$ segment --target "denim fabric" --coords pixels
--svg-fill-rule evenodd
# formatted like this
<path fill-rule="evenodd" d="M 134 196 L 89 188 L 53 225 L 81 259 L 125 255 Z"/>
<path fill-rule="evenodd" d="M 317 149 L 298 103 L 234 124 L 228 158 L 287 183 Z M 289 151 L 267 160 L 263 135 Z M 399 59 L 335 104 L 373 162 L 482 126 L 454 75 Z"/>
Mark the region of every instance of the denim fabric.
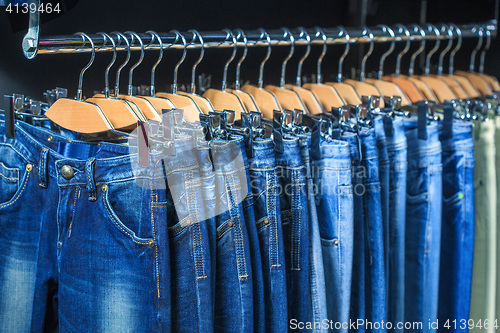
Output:
<path fill-rule="evenodd" d="M 365 223 L 363 201 L 364 190 L 363 179 L 364 172 L 362 170 L 360 155 L 360 142 L 357 135 L 353 133 L 347 132 L 342 135 L 342 140 L 348 142 L 351 159 L 353 194 L 354 192 L 353 201 L 353 257 L 352 278 L 351 293 L 350 316 L 350 320 L 366 319 L 365 306 L 365 237 Z M 365 332 L 365 326 L 363 325 L 354 329 L 350 329 L 351 332 Z"/>
<path fill-rule="evenodd" d="M 438 136 L 438 125 L 434 122 L 426 126 L 427 139 L 420 139 L 418 135 L 418 127 L 415 119 L 404 121 L 405 132 L 408 145 L 408 163 L 407 186 L 405 256 L 405 322 L 423 322 L 423 330 L 417 330 L 413 332 L 435 332 L 424 323 L 437 320 L 438 312 L 439 280 L 440 250 L 441 244 L 442 181 L 441 146 Z"/>
<path fill-rule="evenodd" d="M 250 162 L 250 171 L 252 190 L 254 197 L 254 211 L 258 230 L 264 282 L 264 291 L 266 315 L 266 332 L 286 332 L 288 327 L 287 316 L 287 301 L 285 256 L 280 207 L 279 187 L 273 141 L 269 139 L 253 141 L 254 155 Z"/>
<path fill-rule="evenodd" d="M 294 319 L 300 322 L 307 322 L 310 310 L 309 254 L 309 218 L 306 182 L 306 169 L 300 153 L 299 138 L 284 138 L 283 142 L 284 152 L 276 154 L 276 159 L 279 183 L 281 217 L 285 249 L 288 310 L 288 320 Z"/>
<path fill-rule="evenodd" d="M 386 322 L 386 293 L 384 243 L 384 228 L 382 215 L 381 196 L 381 189 L 378 172 L 379 168 L 378 153 L 375 132 L 373 129 L 360 131 L 360 136 L 362 152 L 363 181 L 364 191 L 363 199 L 365 223 L 365 278 L 366 284 L 365 295 L 366 317 L 369 322 L 378 323 Z M 371 329 L 367 326 L 367 331 L 372 332 L 385 332 L 385 327 L 381 326 L 376 326 Z"/>
<path fill-rule="evenodd" d="M 475 225 L 474 232 L 474 252 L 472 286 L 470 313 L 470 318 L 476 322 L 487 319 L 491 324 L 495 319 L 495 307 L 497 288 L 496 282 L 497 268 L 497 223 L 496 219 L 498 210 L 497 205 L 496 172 L 495 168 L 496 154 L 495 143 L 496 127 L 494 122 L 490 120 L 486 121 L 478 120 L 473 123 L 474 156 L 475 160 L 474 177 L 474 221 Z M 496 332 L 495 328 L 491 326 L 487 329 L 474 328 L 469 332 Z"/>
<path fill-rule="evenodd" d="M 467 121 L 456 121 L 452 123 L 453 128 L 451 133 L 445 133 L 440 125 L 440 135 L 442 147 L 443 179 L 443 200 L 441 250 L 441 256 L 439 290 L 439 307 L 438 311 L 439 321 L 443 324 L 455 320 L 460 321 L 469 319 L 473 259 L 474 243 L 474 192 L 473 183 L 474 161 L 472 130 L 472 123 Z M 450 329 L 441 326 L 439 332 L 468 332 L 465 327 L 451 325 Z"/>
<path fill-rule="evenodd" d="M 404 311 L 405 295 L 404 291 L 405 279 L 405 228 L 407 169 L 407 140 L 404 132 L 403 119 L 399 118 L 394 119 L 384 118 L 384 126 L 386 134 L 387 149 L 390 163 L 389 192 L 389 247 L 388 252 L 389 261 L 387 269 L 389 271 L 388 278 L 388 309 L 387 318 L 393 325 L 395 332 L 402 333 L 404 329 L 397 329 L 394 324 L 404 322 Z"/>
<path fill-rule="evenodd" d="M 348 143 L 340 141 L 328 141 L 322 139 L 320 143 L 320 158 L 312 160 L 313 177 L 316 189 L 315 193 L 323 255 L 327 299 L 328 319 L 334 322 L 343 323 L 349 323 L 350 298 L 353 256 L 353 199 L 351 165 Z M 346 332 L 347 328 L 339 331 Z"/>
<path fill-rule="evenodd" d="M 308 201 L 309 221 L 309 258 L 310 280 L 310 302 L 311 306 L 308 321 L 315 323 L 312 330 L 314 333 L 323 332 L 329 332 L 326 328 L 317 324 L 328 318 L 327 313 L 327 307 L 325 281 L 322 250 L 317 211 L 314 195 L 314 186 L 312 177 L 310 156 L 309 152 L 310 146 L 310 135 L 300 139 L 299 143 L 301 156 L 306 168 L 307 196 Z"/>
<path fill-rule="evenodd" d="M 238 140 L 237 143 L 241 150 L 246 171 L 248 191 L 247 195 L 243 202 L 243 212 L 249 240 L 250 252 L 250 256 L 252 268 L 253 298 L 254 328 L 254 333 L 260 333 L 265 332 L 265 310 L 264 291 L 262 265 L 257 228 L 255 219 L 253 198 L 252 191 L 252 186 L 250 177 L 248 160 L 245 149 L 244 140 Z"/>
<path fill-rule="evenodd" d="M 376 142 L 378 153 L 379 165 L 378 169 L 379 179 L 381 189 L 380 193 L 381 201 L 383 228 L 384 244 L 384 257 L 385 277 L 386 285 L 385 289 L 387 293 L 386 298 L 388 298 L 389 286 L 389 262 L 390 232 L 390 210 L 389 206 L 390 204 L 389 197 L 390 187 L 389 183 L 390 167 L 390 163 L 384 124 L 384 118 L 390 118 L 388 117 L 377 117 L 374 121 L 374 126 L 376 138 Z"/>
<path fill-rule="evenodd" d="M 20 135 L 17 140 L 5 138 L 5 125 L 3 121 L 0 126 L 0 223 L 2 227 L 0 250 L 0 332 L 30 332 L 35 289 L 40 230 L 44 218 L 56 218 L 55 208 L 57 204 L 58 188 L 53 186 L 49 189 L 41 187 L 38 172 L 40 154 L 33 153 L 30 148 L 31 142 Z"/>
<path fill-rule="evenodd" d="M 217 227 L 217 253 L 215 299 L 215 332 L 254 332 L 253 305 L 253 296 L 252 273 L 250 244 L 243 214 L 243 200 L 246 196 L 248 189 L 245 166 L 241 157 L 242 152 L 237 143 L 243 138 L 237 138 L 229 142 L 221 141 L 212 141 L 210 145 L 215 173 L 215 190 L 211 199 L 205 203 L 211 205 L 210 201 L 219 201 L 212 204 L 220 206 L 220 214 L 216 217 Z M 238 177 L 242 175 L 242 180 Z"/>

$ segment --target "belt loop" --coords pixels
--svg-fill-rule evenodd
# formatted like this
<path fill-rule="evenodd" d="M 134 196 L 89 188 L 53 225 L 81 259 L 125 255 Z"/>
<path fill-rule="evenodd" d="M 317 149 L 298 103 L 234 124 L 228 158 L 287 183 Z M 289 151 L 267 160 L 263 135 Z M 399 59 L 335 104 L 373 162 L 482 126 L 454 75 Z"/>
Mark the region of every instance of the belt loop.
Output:
<path fill-rule="evenodd" d="M 48 149 L 46 148 L 42 148 L 42 151 L 40 155 L 39 165 L 38 169 L 39 173 L 39 177 L 40 181 L 39 185 L 44 188 L 47 188 L 47 184 L 48 178 L 47 173 L 48 153 Z"/>
<path fill-rule="evenodd" d="M 87 187 L 89 194 L 89 200 L 92 201 L 96 201 L 97 199 L 96 192 L 96 188 L 94 178 L 95 158 L 90 158 L 86 163 L 86 169 Z"/>

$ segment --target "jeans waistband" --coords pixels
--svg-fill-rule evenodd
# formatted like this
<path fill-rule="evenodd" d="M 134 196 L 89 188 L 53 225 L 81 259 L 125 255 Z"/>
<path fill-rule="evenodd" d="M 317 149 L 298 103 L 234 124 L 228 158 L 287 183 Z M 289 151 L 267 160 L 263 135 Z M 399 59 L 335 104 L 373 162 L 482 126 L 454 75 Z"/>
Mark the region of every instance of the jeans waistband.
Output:
<path fill-rule="evenodd" d="M 318 161 L 320 167 L 324 167 L 338 169 L 351 169 L 351 163 L 350 152 L 348 143 L 343 141 L 337 140 L 327 140 L 321 139 L 320 143 L 321 155 L 322 159 Z"/>
<path fill-rule="evenodd" d="M 392 151 L 407 148 L 407 139 L 405 134 L 403 118 L 399 117 L 392 119 L 388 117 L 383 118 L 386 135 L 386 139 L 387 147 L 388 151 Z"/>
<path fill-rule="evenodd" d="M 426 125 L 427 139 L 420 139 L 418 136 L 418 123 L 416 117 L 409 120 L 404 120 L 404 125 L 405 133 L 407 138 L 408 152 L 409 156 L 412 153 L 419 153 L 420 155 L 431 154 L 436 154 L 441 152 L 441 145 L 439 139 L 438 123 L 432 122 Z"/>
<path fill-rule="evenodd" d="M 353 163 L 358 164 L 359 164 L 360 160 L 359 147 L 359 140 L 358 136 L 354 133 L 348 132 L 346 132 L 342 134 L 342 140 L 346 141 L 349 145 L 350 155 Z"/>
<path fill-rule="evenodd" d="M 376 139 L 375 130 L 373 129 L 362 129 L 359 134 L 361 140 L 363 144 L 362 147 L 362 154 L 363 154 L 362 158 L 365 159 L 369 159 L 378 158 L 378 151 L 376 143 Z"/>
<path fill-rule="evenodd" d="M 283 140 L 283 153 L 279 154 L 276 154 L 276 161 L 277 165 L 285 167 L 294 168 L 299 168 L 304 166 L 304 164 L 300 154 L 299 138 L 293 137 L 284 137 Z"/>
<path fill-rule="evenodd" d="M 253 149 L 254 155 L 250 162 L 250 168 L 255 169 L 265 169 L 274 168 L 276 165 L 274 149 L 274 143 L 272 139 L 258 139 L 253 141 Z"/>

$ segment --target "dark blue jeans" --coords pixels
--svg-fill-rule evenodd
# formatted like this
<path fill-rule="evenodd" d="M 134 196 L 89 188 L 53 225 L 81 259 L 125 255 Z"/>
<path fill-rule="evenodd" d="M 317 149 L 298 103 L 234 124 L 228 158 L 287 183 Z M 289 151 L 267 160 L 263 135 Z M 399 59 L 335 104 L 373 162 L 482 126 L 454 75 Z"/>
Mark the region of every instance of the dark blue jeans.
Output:
<path fill-rule="evenodd" d="M 215 189 L 211 200 L 207 201 L 209 205 L 212 200 L 217 208 L 217 253 L 215 299 L 215 332 L 254 332 L 252 270 L 250 244 L 243 212 L 243 200 L 248 192 L 248 186 L 242 154 L 238 141 L 242 141 L 241 136 L 228 142 L 222 141 L 212 141 L 210 145 L 215 177 Z"/>
<path fill-rule="evenodd" d="M 389 258 L 388 275 L 388 319 L 394 326 L 394 331 L 402 333 L 404 329 L 398 329 L 394 324 L 404 322 L 405 286 L 405 237 L 406 205 L 407 161 L 407 140 L 404 132 L 403 119 L 399 118 L 394 119 L 384 118 L 384 125 L 386 136 L 387 147 L 390 163 L 389 192 L 389 246 L 387 255 Z"/>
<path fill-rule="evenodd" d="M 276 159 L 280 191 L 280 198 L 281 218 L 283 230 L 287 275 L 286 279 L 287 283 L 288 319 L 294 319 L 300 322 L 307 322 L 310 310 L 309 251 L 309 219 L 306 177 L 306 169 L 300 153 L 299 139 L 291 137 L 283 139 L 284 150 L 282 154 L 276 154 Z"/>
<path fill-rule="evenodd" d="M 427 139 L 419 138 L 416 118 L 404 121 L 405 130 L 408 146 L 407 203 L 406 202 L 405 287 L 405 322 L 423 322 L 423 330 L 414 330 L 414 332 L 434 332 L 435 330 L 429 329 L 428 320 L 436 321 L 438 314 L 439 276 L 441 240 L 442 193 L 442 179 L 441 146 L 438 135 L 438 125 L 434 122 L 426 126 Z"/>
<path fill-rule="evenodd" d="M 440 134 L 442 149 L 443 173 L 443 194 L 441 252 L 439 290 L 439 307 L 438 311 L 440 326 L 439 332 L 467 332 L 467 329 L 461 329 L 462 325 L 451 325 L 450 329 L 443 327 L 448 319 L 451 323 L 455 318 L 457 322 L 469 319 L 471 289 L 474 246 L 474 188 L 473 184 L 474 162 L 474 144 L 472 136 L 472 122 L 455 120 L 452 125 L 452 131 L 445 132 L 440 126 Z"/>
<path fill-rule="evenodd" d="M 328 141 L 322 139 L 320 143 L 320 158 L 312 160 L 312 168 L 315 187 L 315 193 L 323 255 L 328 313 L 328 319 L 334 322 L 343 323 L 349 323 L 353 253 L 353 195 L 352 186 L 351 163 L 348 143 L 340 141 Z M 346 332 L 347 328 L 340 331 Z"/>
<path fill-rule="evenodd" d="M 254 155 L 250 162 L 250 171 L 252 191 L 254 198 L 254 211 L 258 230 L 264 282 L 264 291 L 266 314 L 266 332 L 286 332 L 288 327 L 287 316 L 287 302 L 285 254 L 281 218 L 281 213 L 279 192 L 279 183 L 273 141 L 268 139 L 253 141 Z"/>
<path fill-rule="evenodd" d="M 250 246 L 250 258 L 252 267 L 253 283 L 253 302 L 254 324 L 254 332 L 259 333 L 265 332 L 265 310 L 264 291 L 262 265 L 259 243 L 258 233 L 256 224 L 251 180 L 249 170 L 248 158 L 247 157 L 243 140 L 239 140 L 235 143 L 240 147 L 244 161 L 246 171 L 248 192 L 246 197 L 243 202 L 243 213 L 247 230 Z"/>
<path fill-rule="evenodd" d="M 317 211 L 314 194 L 314 186 L 312 177 L 310 155 L 310 135 L 299 140 L 300 152 L 306 168 L 307 196 L 308 200 L 309 222 L 309 263 L 310 275 L 310 302 L 311 306 L 308 321 L 316 323 L 320 323 L 323 319 L 328 319 L 327 312 L 326 292 L 325 283 L 325 277 L 323 263 L 322 247 L 321 242 Z M 325 327 L 319 327 L 316 325 L 312 332 L 329 332 Z"/>
<path fill-rule="evenodd" d="M 366 248 L 365 249 L 365 267 L 366 295 L 365 299 L 366 309 L 366 318 L 373 323 L 379 323 L 386 322 L 386 293 L 384 243 L 384 230 L 381 201 L 381 189 L 378 172 L 379 168 L 378 153 L 375 132 L 373 129 L 360 131 L 360 135 L 362 151 L 362 158 L 361 163 L 363 174 L 364 195 L 363 202 L 364 207 Z M 380 325 L 374 325 L 374 327 L 367 325 L 366 330 L 370 332 L 385 332 L 385 329 Z"/>

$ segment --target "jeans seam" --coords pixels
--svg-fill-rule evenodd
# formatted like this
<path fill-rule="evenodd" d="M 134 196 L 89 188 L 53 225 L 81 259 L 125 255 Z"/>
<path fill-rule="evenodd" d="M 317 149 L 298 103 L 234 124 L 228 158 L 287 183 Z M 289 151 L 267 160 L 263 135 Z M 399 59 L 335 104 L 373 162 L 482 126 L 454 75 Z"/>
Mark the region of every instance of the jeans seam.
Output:
<path fill-rule="evenodd" d="M 154 193 L 152 180 L 150 180 L 151 201 L 150 205 L 151 213 L 151 218 L 152 228 L 153 238 L 156 242 L 155 218 L 154 220 L 154 208 L 153 210 L 154 198 L 157 196 Z M 158 300 L 161 296 L 160 291 L 160 278 L 159 265 L 158 250 L 158 246 L 155 245 L 155 266 L 157 294 Z"/>
<path fill-rule="evenodd" d="M 195 266 L 197 279 L 207 278 L 205 271 L 203 259 L 204 255 L 202 239 L 201 229 L 200 225 L 201 221 L 198 221 L 197 210 L 197 199 L 193 197 L 195 196 L 196 183 L 193 179 L 194 178 L 193 169 L 189 169 L 191 170 L 186 170 L 186 178 L 185 182 L 187 193 L 188 208 L 190 211 L 190 215 L 193 214 L 195 219 L 190 222 L 197 222 L 191 228 L 192 232 L 193 242 L 193 246 Z M 192 183 L 192 185 L 188 186 L 188 183 Z"/>
<path fill-rule="evenodd" d="M 236 252 L 238 275 L 239 278 L 247 278 L 248 274 L 246 269 L 245 252 L 242 234 L 241 221 L 239 217 L 238 207 L 233 196 L 234 190 L 237 187 L 234 181 L 234 174 L 226 174 L 224 178 L 226 182 L 226 187 L 227 195 L 231 205 L 230 210 L 231 220 L 238 224 L 238 228 L 234 229 L 235 242 L 234 243 Z"/>
<path fill-rule="evenodd" d="M 19 177 L 14 178 L 12 177 L 8 177 L 0 172 L 0 177 L 2 177 L 7 180 L 18 181 L 19 179 Z"/>
<path fill-rule="evenodd" d="M 292 216 L 291 223 L 292 221 L 291 232 L 291 245 L 292 249 L 291 254 L 291 270 L 301 270 L 300 265 L 300 247 L 301 215 L 301 211 L 300 188 L 299 183 L 300 181 L 296 170 L 292 170 L 292 196 L 293 200 L 292 209 Z"/>
<path fill-rule="evenodd" d="M 340 224 L 341 218 L 341 195 L 337 195 L 338 210 L 337 225 L 337 238 L 339 241 L 338 251 L 339 257 L 338 255 L 339 264 L 340 262 L 341 264 L 343 255 L 342 251 L 341 240 L 341 222 Z M 341 185 L 340 179 L 341 177 L 341 170 L 339 169 L 336 176 L 337 180 L 337 187 L 338 189 Z M 340 276 L 343 276 L 343 265 L 339 265 L 339 272 Z M 340 287 L 343 288 L 342 284 Z"/>
<path fill-rule="evenodd" d="M 276 203 L 276 187 L 272 186 L 276 181 L 276 167 L 269 169 L 273 172 L 266 172 L 266 179 L 268 195 L 267 200 L 268 210 L 269 214 L 270 230 L 269 237 L 270 235 L 270 243 L 271 268 L 277 268 L 281 266 L 279 262 L 278 241 L 278 228 L 277 224 Z"/>
<path fill-rule="evenodd" d="M 70 238 L 71 237 L 73 220 L 74 220 L 76 207 L 76 202 L 77 200 L 80 196 L 80 187 L 77 187 L 77 188 L 75 192 L 73 204 L 72 216 L 70 222 L 68 229 L 68 238 Z"/>

